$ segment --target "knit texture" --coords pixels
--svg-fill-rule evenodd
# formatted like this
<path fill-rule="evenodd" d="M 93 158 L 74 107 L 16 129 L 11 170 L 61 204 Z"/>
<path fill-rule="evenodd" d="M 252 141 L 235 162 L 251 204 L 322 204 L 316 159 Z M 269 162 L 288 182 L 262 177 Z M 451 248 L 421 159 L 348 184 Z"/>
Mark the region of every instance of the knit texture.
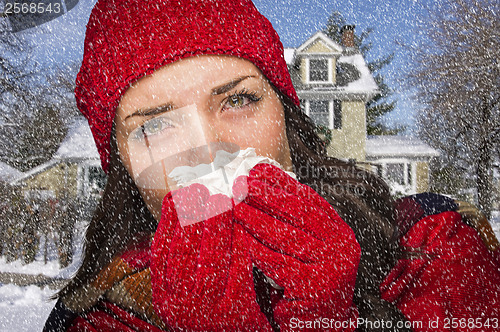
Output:
<path fill-rule="evenodd" d="M 500 269 L 494 258 L 495 253 L 488 250 L 475 230 L 462 222 L 460 213 L 449 211 L 425 217 L 417 222 L 401 239 L 400 245 L 405 253 L 381 285 L 382 298 L 395 304 L 410 321 L 424 323 L 412 325 L 415 332 L 445 330 L 450 329 L 452 322 L 460 322 L 453 331 L 498 331 L 498 326 L 494 323 L 500 316 Z"/>
<path fill-rule="evenodd" d="M 357 310 L 352 301 L 357 270 L 360 254 L 360 249 L 353 232 L 326 200 L 309 187 L 300 183 L 275 166 L 267 164 L 258 164 L 250 172 L 249 177 L 241 176 L 237 178 L 233 187 L 234 198 L 241 200 L 235 205 L 234 212 L 235 221 L 244 226 L 253 264 L 284 289 L 284 296 L 274 307 L 274 318 L 280 327 L 280 331 L 293 331 L 297 321 L 357 321 Z M 331 331 L 351 331 L 355 328 L 329 326 Z"/>
<path fill-rule="evenodd" d="M 177 331 L 272 331 L 271 326 L 257 303 L 253 280 L 252 267 L 243 227 L 233 222 L 233 211 L 229 210 L 197 223 L 183 222 L 184 218 L 201 219 L 192 213 L 204 213 L 201 208 L 180 212 L 181 205 L 190 206 L 193 197 L 207 198 L 198 206 L 204 206 L 206 210 L 212 210 L 219 211 L 219 207 L 226 206 L 230 198 L 221 194 L 209 196 L 207 188 L 200 184 L 193 184 L 166 195 L 163 205 L 162 216 L 151 249 L 151 280 L 153 295 L 153 303 L 156 311 L 167 325 Z M 181 224 L 190 225 L 183 228 Z M 208 211 L 208 215 L 214 214 Z"/>
<path fill-rule="evenodd" d="M 250 0 L 99 0 L 92 10 L 86 32 L 82 65 L 77 76 L 75 93 L 78 108 L 88 120 L 101 160 L 103 168 L 107 173 L 109 165 L 110 140 L 112 124 L 119 101 L 131 83 L 144 76 L 152 73 L 161 67 L 183 58 L 199 55 L 228 55 L 247 59 L 257 66 L 273 85 L 299 105 L 299 101 L 291 81 L 283 54 L 283 47 L 276 32 L 269 21 L 261 15 Z"/>
<path fill-rule="evenodd" d="M 247 176 L 238 177 L 233 187 L 234 201 L 222 194 L 210 195 L 207 188 L 198 183 L 172 191 L 164 199 L 161 219 L 151 244 L 149 234 L 143 234 L 127 245 L 127 249 L 102 270 L 92 284 L 96 292 L 73 294 L 78 301 L 89 304 L 81 308 L 69 331 L 156 331 L 160 329 L 171 331 L 272 331 L 278 324 L 280 331 L 292 330 L 294 320 L 311 321 L 324 318 L 330 321 L 356 321 L 357 312 L 352 300 L 360 249 L 353 232 L 339 216 L 330 204 L 309 187 L 296 181 L 279 168 L 268 164 L 257 164 Z M 272 289 L 269 282 L 262 282 L 265 276 L 272 278 L 281 290 Z M 201 216 L 210 215 L 207 219 L 192 224 L 189 219 L 199 220 Z M 225 211 L 214 216 L 212 211 Z M 229 201 L 232 209 L 226 210 Z"/>

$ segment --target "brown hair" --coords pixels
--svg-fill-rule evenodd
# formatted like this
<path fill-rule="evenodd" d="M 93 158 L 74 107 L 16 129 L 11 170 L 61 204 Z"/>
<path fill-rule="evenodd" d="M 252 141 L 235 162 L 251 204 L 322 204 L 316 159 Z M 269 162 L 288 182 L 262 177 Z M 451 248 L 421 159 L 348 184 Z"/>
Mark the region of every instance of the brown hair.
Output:
<path fill-rule="evenodd" d="M 385 276 L 394 265 L 397 258 L 396 229 L 394 220 L 393 203 L 387 186 L 378 176 L 352 163 L 327 156 L 325 145 L 315 132 L 315 126 L 307 116 L 295 105 L 291 99 L 275 89 L 284 106 L 287 138 L 289 143 L 293 167 L 299 181 L 310 186 L 326 199 L 338 212 L 354 231 L 362 250 L 354 298 L 361 317 L 370 320 L 382 320 L 405 321 L 404 316 L 391 304 L 380 299 L 379 286 Z M 102 199 L 90 223 L 85 237 L 83 262 L 72 281 L 59 292 L 58 296 L 69 294 L 76 289 L 89 283 L 112 258 L 123 250 L 125 245 L 140 231 L 155 231 L 157 223 L 147 208 L 133 180 L 125 169 L 118 154 L 113 130 L 111 142 L 109 178 Z"/>
<path fill-rule="evenodd" d="M 327 156 L 324 143 L 315 132 L 315 126 L 309 118 L 288 98 L 278 92 L 284 106 L 287 134 L 294 170 L 300 182 L 309 186 L 315 190 L 331 204 L 347 224 L 352 228 L 361 247 L 361 257 L 358 270 L 354 297 L 354 301 L 359 311 L 360 318 L 373 321 L 389 320 L 405 322 L 406 318 L 394 305 L 381 299 L 379 286 L 387 274 L 395 264 L 400 255 L 400 251 L 396 240 L 397 230 L 395 219 L 394 204 L 388 186 L 380 177 L 364 168 L 358 167 L 352 162 L 348 162 Z M 393 327 L 398 331 L 406 331 L 406 329 Z M 359 332 L 366 329 L 362 326 L 358 326 Z"/>

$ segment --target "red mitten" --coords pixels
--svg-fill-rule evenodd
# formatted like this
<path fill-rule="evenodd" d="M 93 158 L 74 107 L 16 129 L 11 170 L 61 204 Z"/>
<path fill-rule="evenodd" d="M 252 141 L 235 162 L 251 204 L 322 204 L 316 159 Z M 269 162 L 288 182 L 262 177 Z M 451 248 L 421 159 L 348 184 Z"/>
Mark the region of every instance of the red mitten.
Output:
<path fill-rule="evenodd" d="M 236 222 L 240 222 L 248 233 L 248 238 L 253 263 L 280 286 L 284 288 L 284 295 L 274 309 L 274 318 L 280 326 L 281 331 L 288 331 L 297 328 L 311 327 L 313 331 L 321 328 L 350 331 L 356 329 L 347 323 L 356 321 L 357 311 L 352 301 L 357 268 L 360 256 L 360 248 L 351 229 L 339 216 L 330 204 L 309 187 L 298 182 L 276 167 L 268 164 L 259 164 L 252 169 L 248 177 L 242 176 L 237 179 L 233 187 L 233 193 L 237 202 L 234 209 Z M 314 321 L 316 325 L 307 325 Z"/>
<path fill-rule="evenodd" d="M 462 222 L 460 213 L 449 211 L 423 218 L 411 228 L 401 240 L 401 246 L 406 254 L 396 265 L 380 286 L 382 298 L 387 301 L 395 303 L 404 315 L 413 323 L 413 330 L 418 332 L 442 330 L 463 331 L 498 331 L 500 312 L 500 272 L 491 252 L 487 248 L 476 231 Z"/>
<path fill-rule="evenodd" d="M 232 205 L 231 199 L 221 194 L 210 196 L 207 188 L 199 184 L 194 184 L 168 194 L 163 201 L 162 217 L 154 238 L 151 250 L 151 272 L 153 303 L 157 312 L 167 325 L 175 330 L 190 331 L 270 331 L 271 327 L 256 301 L 251 263 L 248 248 L 242 227 L 233 222 L 233 211 L 227 207 Z M 210 216 L 205 221 L 195 223 L 191 222 L 201 220 L 204 216 Z M 188 226 L 182 227 L 181 223 Z"/>

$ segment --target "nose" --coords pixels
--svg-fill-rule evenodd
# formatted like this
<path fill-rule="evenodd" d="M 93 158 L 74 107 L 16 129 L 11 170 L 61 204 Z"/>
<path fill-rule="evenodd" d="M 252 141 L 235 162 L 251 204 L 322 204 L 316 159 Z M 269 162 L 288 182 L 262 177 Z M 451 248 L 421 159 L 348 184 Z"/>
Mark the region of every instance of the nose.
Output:
<path fill-rule="evenodd" d="M 208 149 L 210 161 L 213 162 L 218 151 L 222 150 L 230 154 L 233 154 L 241 149 L 240 148 L 231 137 L 226 134 L 227 130 L 225 130 L 227 124 L 220 120 L 214 112 L 203 112 L 202 110 L 200 117 L 200 126 L 203 133 L 199 133 L 204 136 L 205 145 Z"/>
<path fill-rule="evenodd" d="M 207 127 L 204 131 L 206 143 L 208 146 L 214 148 L 222 146 L 222 144 L 226 142 L 225 141 L 221 135 L 221 134 L 216 125 L 212 124 L 208 126 Z"/>
<path fill-rule="evenodd" d="M 221 147 L 219 147 L 221 140 L 220 134 L 218 130 L 217 121 L 209 117 L 205 117 L 201 119 L 202 125 L 203 134 L 206 146 L 207 146 L 210 160 L 210 162 L 213 162 L 217 151 Z"/>
<path fill-rule="evenodd" d="M 210 145 L 210 143 L 216 143 L 221 141 L 222 139 L 219 128 L 218 120 L 216 114 L 211 110 L 209 106 L 205 105 L 198 105 L 198 114 L 201 132 L 202 133 L 192 133 L 195 134 L 202 135 L 204 139 L 205 145 Z"/>

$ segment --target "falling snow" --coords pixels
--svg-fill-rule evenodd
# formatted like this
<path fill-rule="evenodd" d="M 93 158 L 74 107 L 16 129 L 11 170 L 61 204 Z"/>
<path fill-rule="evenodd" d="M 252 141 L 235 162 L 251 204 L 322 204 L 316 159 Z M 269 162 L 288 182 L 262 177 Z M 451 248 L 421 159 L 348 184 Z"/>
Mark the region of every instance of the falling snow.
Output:
<path fill-rule="evenodd" d="M 84 222 L 73 224 L 58 223 L 69 215 L 87 221 L 102 191 L 104 176 L 99 169 L 99 157 L 86 121 L 77 116 L 73 94 L 75 75 L 82 58 L 85 27 L 92 7 L 96 1 L 79 1 L 75 8 L 58 18 L 37 27 L 19 32 L 8 43 L 0 42 L 0 195 L 1 222 L 10 222 L 9 235 L 1 234 L 0 241 L 12 243 L 12 256 L 0 256 L 0 332 L 21 331 L 40 331 L 55 302 L 50 299 L 57 291 L 51 281 L 62 282 L 70 278 L 76 271 L 80 262 L 82 238 L 86 226 Z M 341 12 L 359 33 L 375 28 L 368 41 L 373 48 L 366 59 L 360 54 L 343 54 L 337 58 L 338 63 L 353 66 L 361 76 L 339 89 L 351 93 L 378 89 L 366 62 L 395 53 L 392 63 L 379 71 L 395 94 L 391 97 L 397 102 L 395 111 L 383 118 L 385 124 L 408 126 L 403 136 L 367 137 L 366 152 L 378 156 L 397 156 L 403 152 L 407 156 L 418 158 L 424 155 L 447 158 L 447 165 L 458 157 L 451 154 L 445 156 L 416 137 L 419 131 L 416 121 L 417 115 L 423 108 L 421 99 L 415 98 L 415 86 L 408 86 L 407 76 L 416 49 L 426 57 L 432 50 L 419 48 L 426 39 L 421 27 L 426 24 L 426 11 L 440 10 L 440 2 L 431 0 L 420 1 L 408 0 L 393 2 L 378 0 L 353 0 L 342 3 L 319 0 L 282 0 L 275 2 L 256 0 L 255 4 L 273 24 L 281 36 L 285 49 L 284 57 L 288 65 L 293 65 L 295 48 L 324 27 L 329 15 L 335 11 Z M 55 165 L 66 180 L 73 170 L 78 181 L 73 189 L 84 193 L 85 201 L 56 201 L 54 191 L 48 183 L 43 190 L 24 194 L 14 192 L 11 204 L 4 202 L 4 184 L 15 187 Z M 438 130 L 430 125 L 439 124 L 443 117 L 438 118 L 426 117 L 423 123 L 433 130 L 426 130 L 427 142 L 448 140 L 450 131 Z M 477 190 L 468 175 L 454 192 L 473 201 L 477 195 Z M 491 177 L 500 192 L 500 153 L 497 139 L 495 154 L 490 165 L 496 165 Z M 500 238 L 500 206 L 495 206 L 491 215 L 491 224 L 496 236 Z M 43 226 L 43 236 L 21 237 L 21 233 L 29 229 L 34 224 Z M 498 71 L 498 46 L 495 55 L 485 57 L 485 65 Z M 497 104 L 495 114 L 481 123 L 498 126 L 499 112 Z M 84 160 L 85 167 L 75 171 L 67 165 Z M 67 234 L 74 235 L 72 239 L 58 250 L 57 245 Z M 236 174 L 245 173 L 259 161 L 252 159 L 243 172 L 231 171 Z M 464 87 L 472 92 L 477 86 L 472 82 L 465 82 Z M 460 172 L 472 172 L 469 164 L 461 165 Z M 469 152 L 461 146 L 454 152 L 469 156 Z M 407 192 L 407 187 L 395 185 L 395 192 Z M 0 38 L 6 23 L 0 15 Z M 444 181 L 445 191 L 457 184 Z M 20 203 L 26 198 L 34 202 L 28 206 Z M 20 82 L 14 80 L 26 74 L 27 80 Z M 489 85 L 498 86 L 499 82 L 497 77 Z M 23 221 L 23 225 L 16 223 L 12 215 Z M 208 177 L 207 183 L 222 180 Z M 466 119 L 470 117 L 469 109 L 465 110 Z M 480 67 L 470 67 L 471 72 Z M 41 201 L 51 203 L 42 206 Z M 92 179 L 86 183 L 81 179 Z M 0 0 L 0 10 L 4 3 Z M 491 34 L 498 36 L 498 31 Z"/>

